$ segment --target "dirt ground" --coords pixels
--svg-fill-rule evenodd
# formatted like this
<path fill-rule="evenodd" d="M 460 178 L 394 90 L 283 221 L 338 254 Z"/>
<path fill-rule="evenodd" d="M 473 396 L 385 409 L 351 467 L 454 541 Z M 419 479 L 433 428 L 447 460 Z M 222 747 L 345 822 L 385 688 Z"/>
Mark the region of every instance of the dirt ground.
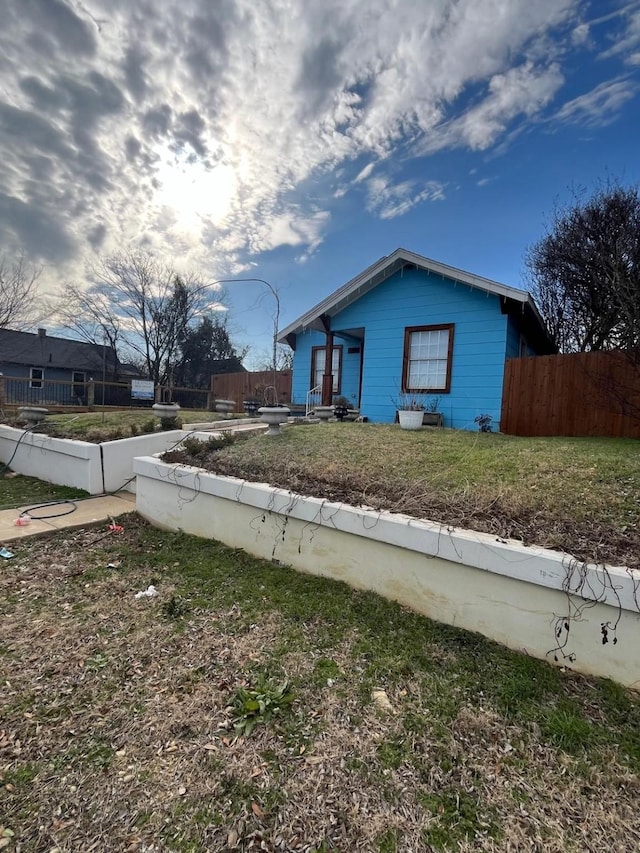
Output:
<path fill-rule="evenodd" d="M 0 849 L 22 853 L 213 851 L 376 851 L 380 853 L 446 851 L 629 853 L 640 848 L 637 818 L 640 713 L 637 701 L 619 689 L 569 675 L 468 634 L 437 626 L 382 599 L 266 564 L 203 540 L 155 531 L 132 515 L 119 535 L 95 527 L 21 543 L 15 558 L 0 565 Z M 249 737 L 238 735 L 238 699 L 253 689 L 266 702 L 285 678 L 293 700 L 257 726 Z M 136 596 L 151 584 L 159 591 L 156 597 Z"/>

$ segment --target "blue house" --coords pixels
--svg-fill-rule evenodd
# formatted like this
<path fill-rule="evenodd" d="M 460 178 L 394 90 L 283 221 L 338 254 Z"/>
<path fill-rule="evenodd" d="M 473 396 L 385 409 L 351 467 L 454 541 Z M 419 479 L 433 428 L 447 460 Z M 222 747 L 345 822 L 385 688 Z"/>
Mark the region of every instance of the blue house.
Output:
<path fill-rule="evenodd" d="M 398 398 L 404 392 L 427 404 L 437 397 L 437 410 L 442 413 L 445 426 L 463 429 L 477 429 L 473 419 L 480 414 L 492 415 L 494 429 L 499 429 L 505 359 L 513 357 L 551 353 L 555 351 L 530 293 L 477 276 L 400 248 L 373 264 L 280 332 L 277 339 L 294 349 L 292 399 L 301 404 L 313 388 L 326 406 L 337 396 L 343 396 L 372 422 L 394 422 Z"/>

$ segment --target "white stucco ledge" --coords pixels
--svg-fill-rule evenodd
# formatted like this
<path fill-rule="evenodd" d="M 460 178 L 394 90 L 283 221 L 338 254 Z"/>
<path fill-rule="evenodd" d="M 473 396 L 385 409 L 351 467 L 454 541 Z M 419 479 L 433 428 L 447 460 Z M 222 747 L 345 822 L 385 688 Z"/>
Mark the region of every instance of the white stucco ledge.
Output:
<path fill-rule="evenodd" d="M 260 557 L 286 563 L 299 570 L 343 580 L 356 588 L 371 589 L 440 621 L 479 632 L 515 649 L 588 673 L 610 677 L 628 685 L 640 686 L 640 657 L 634 652 L 640 644 L 639 575 L 623 567 L 584 565 L 567 554 L 389 512 L 345 505 L 300 495 L 264 484 L 215 475 L 189 466 L 167 464 L 155 457 L 139 457 L 132 463 L 137 479 L 137 511 L 159 527 L 216 539 Z M 608 625 L 610 642 L 602 644 L 601 625 Z M 556 637 L 556 629 L 568 622 L 570 632 Z M 575 619 L 575 607 L 588 602 Z"/>
<path fill-rule="evenodd" d="M 190 429 L 159 431 L 97 443 L 52 437 L 44 433 L 36 433 L 0 424 L 0 463 L 11 463 L 12 470 L 26 476 L 32 476 L 51 483 L 76 487 L 95 495 L 122 490 L 135 491 L 135 478 L 133 474 L 133 459 L 139 456 L 162 453 L 172 449 L 188 436 L 204 441 L 221 433 L 221 429 L 204 431 L 196 429 L 197 425 Z M 254 422 L 248 423 L 236 421 L 234 430 L 265 430 L 267 425 Z"/>

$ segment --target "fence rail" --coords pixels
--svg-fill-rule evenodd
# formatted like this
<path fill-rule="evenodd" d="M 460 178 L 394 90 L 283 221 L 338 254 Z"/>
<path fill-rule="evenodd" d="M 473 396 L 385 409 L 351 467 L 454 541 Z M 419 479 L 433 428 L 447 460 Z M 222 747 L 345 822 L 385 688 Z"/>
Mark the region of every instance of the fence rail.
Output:
<path fill-rule="evenodd" d="M 0 376 L 0 406 L 17 407 L 28 405 L 47 407 L 67 407 L 89 408 L 105 406 L 125 408 L 134 407 L 150 408 L 154 400 L 132 398 L 131 383 L 103 382 L 97 379 L 78 383 L 67 380 L 32 380 L 27 377 Z M 201 389 L 155 387 L 155 400 L 164 401 L 176 401 L 184 408 L 209 410 L 212 406 L 211 392 Z"/>
<path fill-rule="evenodd" d="M 508 434 L 533 436 L 600 436 L 640 438 L 640 354 L 629 352 L 611 351 L 542 356 L 512 359 L 506 361 L 502 403 L 501 430 Z"/>

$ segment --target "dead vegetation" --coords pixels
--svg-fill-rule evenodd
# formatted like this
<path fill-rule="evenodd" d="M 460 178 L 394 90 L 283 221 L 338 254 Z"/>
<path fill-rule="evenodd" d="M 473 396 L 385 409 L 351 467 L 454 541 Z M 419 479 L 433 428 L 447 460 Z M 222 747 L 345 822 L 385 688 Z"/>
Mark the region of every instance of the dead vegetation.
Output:
<path fill-rule="evenodd" d="M 292 491 L 333 501 L 396 512 L 568 552 L 580 560 L 640 568 L 640 456 L 637 442 L 606 439 L 531 439 L 436 430 L 407 434 L 389 426 L 336 424 L 325 427 L 295 427 L 273 441 L 265 441 L 261 435 L 207 456 L 181 451 L 165 455 L 167 461 L 182 462 L 230 476 L 263 482 Z"/>
<path fill-rule="evenodd" d="M 377 597 L 261 562 L 212 542 L 155 531 L 129 516 L 120 535 L 93 528 L 20 543 L 15 559 L 2 564 L 0 578 L 0 663 L 3 687 L 0 699 L 0 848 L 21 853 L 88 851 L 367 851 L 457 851 L 627 852 L 640 847 L 637 825 L 640 708 L 633 696 L 612 684 L 565 674 L 477 637 L 440 626 Z M 286 679 L 293 696 L 245 737 L 237 735 L 238 694 L 255 696 Z M 153 583 L 159 596 L 136 600 L 135 593 Z"/>

